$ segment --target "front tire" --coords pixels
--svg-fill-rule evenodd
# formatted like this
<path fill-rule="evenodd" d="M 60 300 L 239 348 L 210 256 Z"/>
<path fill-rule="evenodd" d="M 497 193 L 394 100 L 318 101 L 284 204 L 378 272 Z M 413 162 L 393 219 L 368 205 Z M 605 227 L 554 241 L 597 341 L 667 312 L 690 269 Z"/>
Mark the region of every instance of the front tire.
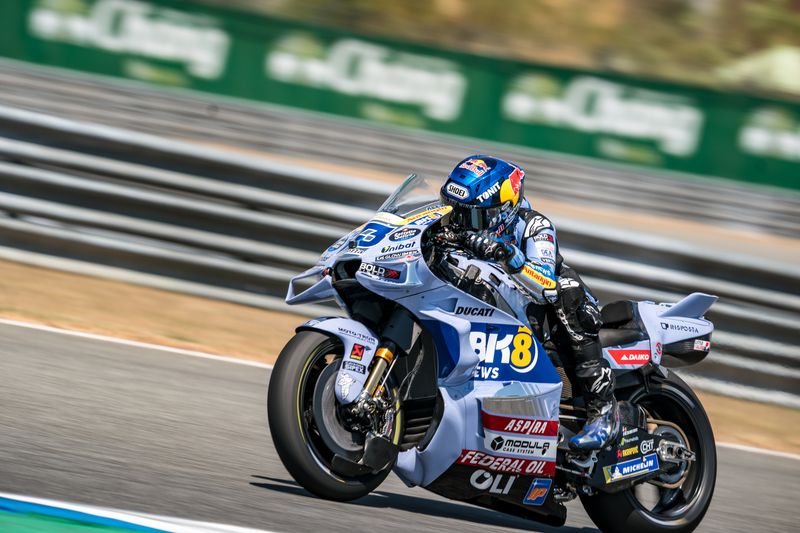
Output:
<path fill-rule="evenodd" d="M 349 501 L 365 496 L 381 484 L 390 471 L 390 467 L 381 472 L 355 477 L 345 477 L 331 470 L 332 451 L 326 444 L 316 426 L 319 413 L 314 413 L 314 392 L 320 378 L 331 374 L 330 365 L 340 365 L 343 349 L 340 341 L 320 332 L 304 330 L 296 334 L 282 350 L 272 371 L 269 387 L 267 408 L 270 432 L 277 452 L 284 466 L 294 479 L 308 491 L 322 498 L 338 501 Z M 358 435 L 354 435 L 354 442 L 358 442 Z M 338 432 L 347 431 L 343 428 L 337 428 Z"/>
<path fill-rule="evenodd" d="M 699 525 L 709 507 L 715 486 L 717 461 L 715 444 L 711 425 L 701 403 L 688 385 L 672 371 L 665 382 L 651 384 L 648 391 L 642 387 L 619 394 L 619 398 L 644 406 L 650 414 L 656 418 L 677 424 L 684 431 L 689 448 L 696 453 L 696 459 L 687 472 L 681 487 L 674 489 L 665 489 L 649 486 L 658 491 L 657 502 L 651 509 L 644 501 L 640 494 L 648 488 L 647 483 L 613 494 L 601 493 L 591 496 L 581 495 L 581 501 L 587 513 L 600 530 L 606 533 L 690 533 Z"/>

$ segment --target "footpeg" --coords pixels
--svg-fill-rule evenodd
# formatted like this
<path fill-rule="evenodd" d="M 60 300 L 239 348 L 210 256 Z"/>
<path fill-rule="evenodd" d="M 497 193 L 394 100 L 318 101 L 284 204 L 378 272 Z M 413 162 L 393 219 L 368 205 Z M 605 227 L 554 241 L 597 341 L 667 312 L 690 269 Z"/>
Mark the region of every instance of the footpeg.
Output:
<path fill-rule="evenodd" d="M 580 455 L 572 453 L 567 454 L 567 458 L 568 462 L 579 467 L 587 470 L 587 473 L 591 473 L 591 469 L 597 461 L 597 451 L 593 450 L 587 455 Z"/>

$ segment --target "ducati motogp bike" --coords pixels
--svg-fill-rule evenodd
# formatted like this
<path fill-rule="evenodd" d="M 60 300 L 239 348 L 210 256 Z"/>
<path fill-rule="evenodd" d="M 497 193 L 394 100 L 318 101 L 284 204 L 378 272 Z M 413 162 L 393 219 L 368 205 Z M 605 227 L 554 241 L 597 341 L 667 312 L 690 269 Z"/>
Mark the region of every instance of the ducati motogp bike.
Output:
<path fill-rule="evenodd" d="M 349 501 L 368 495 L 393 471 L 406 485 L 421 487 L 448 498 L 560 527 L 566 522 L 566 502 L 579 498 L 594 523 L 604 532 L 692 532 L 709 508 L 716 477 L 716 451 L 710 422 L 697 396 L 669 367 L 693 365 L 708 355 L 713 324 L 703 317 L 717 297 L 695 292 L 676 303 L 616 301 L 601 307 L 603 353 L 614 372 L 622 426 L 609 446 L 590 453 L 575 453 L 566 443 L 585 423 L 586 412 L 576 386 L 570 356 L 545 329 L 535 335 L 526 313 L 531 297 L 498 264 L 481 260 L 458 243 L 438 238 L 451 207 L 440 204 L 436 185 L 412 174 L 368 222 L 329 246 L 315 266 L 291 280 L 286 300 L 290 305 L 334 300 L 348 315 L 315 318 L 299 326 L 274 365 L 268 393 L 269 426 L 278 455 L 291 476 L 308 491 L 327 500 Z"/>

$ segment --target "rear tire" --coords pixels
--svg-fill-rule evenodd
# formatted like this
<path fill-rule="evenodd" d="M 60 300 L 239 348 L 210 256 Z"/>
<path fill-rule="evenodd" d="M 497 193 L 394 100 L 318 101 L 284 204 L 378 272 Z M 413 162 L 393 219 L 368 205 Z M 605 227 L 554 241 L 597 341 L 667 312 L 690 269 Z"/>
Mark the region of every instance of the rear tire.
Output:
<path fill-rule="evenodd" d="M 339 364 L 342 358 L 342 346 L 339 340 L 317 331 L 301 331 L 290 340 L 281 352 L 273 369 L 269 386 L 267 407 L 270 432 L 277 452 L 285 468 L 302 487 L 319 497 L 337 501 L 349 501 L 365 496 L 382 483 L 392 468 L 377 473 L 350 478 L 333 472 L 330 467 L 331 452 L 315 431 L 316 420 L 309 416 L 309 391 L 313 391 L 322 369 L 331 364 Z"/>
<path fill-rule="evenodd" d="M 606 533 L 690 533 L 699 525 L 709 507 L 713 494 L 716 477 L 716 450 L 711 425 L 701 403 L 688 385 L 672 371 L 664 383 L 651 383 L 649 392 L 642 387 L 619 395 L 619 399 L 624 399 L 644 406 L 657 418 L 678 424 L 686 435 L 690 449 L 696 453 L 696 460 L 691 466 L 678 493 L 659 492 L 666 504 L 660 502 L 652 509 L 648 509 L 636 496 L 636 487 L 612 494 L 600 493 L 593 496 L 581 495 L 581 501 L 587 513 L 600 530 Z"/>

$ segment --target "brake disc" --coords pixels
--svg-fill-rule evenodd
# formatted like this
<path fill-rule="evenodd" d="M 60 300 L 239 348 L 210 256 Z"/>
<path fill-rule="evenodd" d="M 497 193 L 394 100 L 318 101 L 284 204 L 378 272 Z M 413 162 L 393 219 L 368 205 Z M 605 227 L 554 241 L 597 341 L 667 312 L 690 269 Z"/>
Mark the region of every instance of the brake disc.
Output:
<path fill-rule="evenodd" d="M 314 417 L 319 434 L 326 446 L 335 454 L 355 460 L 359 459 L 363 451 L 364 435 L 358 432 L 352 431 L 345 426 L 339 411 L 339 405 L 335 397 L 335 384 L 339 368 L 339 361 L 328 365 L 321 373 L 314 389 L 313 406 Z"/>

